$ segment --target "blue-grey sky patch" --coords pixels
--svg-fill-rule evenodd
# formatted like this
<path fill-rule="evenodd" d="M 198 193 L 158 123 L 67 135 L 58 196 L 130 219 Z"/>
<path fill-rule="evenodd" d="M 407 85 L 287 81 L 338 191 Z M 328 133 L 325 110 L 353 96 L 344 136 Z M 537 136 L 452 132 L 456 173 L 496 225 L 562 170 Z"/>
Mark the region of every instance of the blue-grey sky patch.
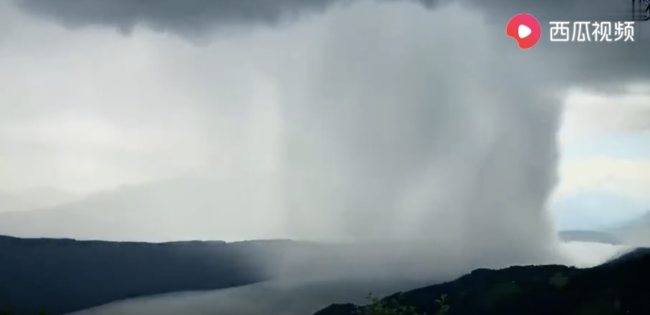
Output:
<path fill-rule="evenodd" d="M 631 133 L 602 132 L 594 134 L 586 139 L 569 144 L 562 147 L 562 154 L 564 159 L 585 159 L 597 156 L 605 156 L 618 159 L 643 160 L 650 158 L 650 130 L 648 131 L 642 131 Z"/>

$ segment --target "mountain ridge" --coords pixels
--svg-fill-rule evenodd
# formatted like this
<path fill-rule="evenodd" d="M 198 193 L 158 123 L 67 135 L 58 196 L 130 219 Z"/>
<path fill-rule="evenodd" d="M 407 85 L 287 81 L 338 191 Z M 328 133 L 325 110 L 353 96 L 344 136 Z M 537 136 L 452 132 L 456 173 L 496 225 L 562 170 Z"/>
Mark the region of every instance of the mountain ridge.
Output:
<path fill-rule="evenodd" d="M 3 256 L 0 271 L 0 305 L 14 310 L 16 314 L 36 314 L 40 308 L 48 310 L 48 314 L 62 314 L 123 299 L 188 290 L 209 290 L 251 284 L 269 279 L 255 263 L 261 257 L 268 259 L 274 258 L 256 249 L 255 244 L 244 242 L 230 244 L 222 241 L 153 243 L 139 242 L 79 241 L 71 239 L 25 239 L 0 235 L 0 252 Z M 279 247 L 292 245 L 280 241 L 274 244 Z M 264 245 L 273 243 L 268 240 Z"/>
<path fill-rule="evenodd" d="M 650 288 L 645 285 L 650 279 L 650 249 L 640 248 L 598 266 L 582 269 L 558 265 L 534 266 L 516 266 L 497 270 L 479 269 L 452 281 L 420 288 L 402 293 L 397 293 L 382 299 L 380 303 L 386 305 L 392 301 L 399 301 L 402 305 L 414 307 L 419 314 L 438 314 L 441 308 L 438 298 L 444 296 L 449 315 L 518 315 L 522 314 L 537 315 L 583 315 L 647 314 L 650 310 Z M 344 304 L 333 304 L 312 315 L 352 315 L 362 313 L 370 307 L 346 303 Z"/>
<path fill-rule="evenodd" d="M 429 245 L 406 250 L 398 244 L 330 244 L 284 240 L 258 240 L 235 242 L 213 241 L 183 241 L 159 243 L 137 242 L 81 241 L 70 239 L 25 239 L 0 235 L 0 251 L 3 263 L 0 270 L 0 306 L 12 308 L 19 315 L 32 315 L 42 308 L 55 315 L 78 311 L 82 314 L 149 314 L 138 309 L 140 299 L 135 299 L 136 308 L 123 304 L 134 298 L 144 298 L 154 304 L 150 313 L 161 315 L 178 313 L 174 307 L 199 303 L 195 308 L 207 308 L 214 303 L 234 303 L 231 309 L 218 309 L 232 315 L 247 315 L 266 314 L 264 309 L 250 309 L 250 298 L 271 310 L 279 310 L 287 302 L 296 314 L 307 314 L 336 301 L 362 302 L 362 297 L 369 292 L 384 294 L 446 281 L 489 263 L 489 258 L 483 259 L 479 265 L 452 257 L 439 257 L 432 261 L 426 252 L 433 250 Z M 155 296 L 186 291 L 199 291 L 210 290 L 199 297 L 180 298 L 175 293 L 171 298 L 172 304 L 161 303 Z M 434 272 L 424 272 L 434 266 Z M 163 306 L 171 309 L 160 310 Z"/>

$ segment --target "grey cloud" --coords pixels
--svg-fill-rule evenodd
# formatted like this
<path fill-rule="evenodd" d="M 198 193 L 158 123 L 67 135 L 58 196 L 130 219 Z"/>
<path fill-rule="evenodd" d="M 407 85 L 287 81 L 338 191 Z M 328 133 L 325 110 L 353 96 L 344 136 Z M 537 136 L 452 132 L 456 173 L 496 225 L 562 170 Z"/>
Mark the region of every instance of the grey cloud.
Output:
<path fill-rule="evenodd" d="M 215 26 L 226 27 L 237 27 L 251 25 L 274 26 L 288 20 L 294 20 L 306 14 L 322 12 L 328 7 L 335 3 L 347 2 L 344 0 L 289 0 L 267 1 L 249 1 L 227 0 L 220 1 L 202 0 L 191 0 L 187 1 L 165 0 L 153 2 L 145 0 L 85 1 L 74 0 L 54 1 L 31 1 L 17 0 L 16 4 L 29 12 L 47 17 L 51 17 L 70 27 L 81 27 L 95 24 L 99 24 L 114 27 L 125 33 L 130 33 L 139 24 L 143 24 L 156 30 L 173 32 L 191 36 L 202 35 L 215 30 Z"/>
<path fill-rule="evenodd" d="M 622 121 L 618 123 L 615 130 L 629 131 L 633 132 L 642 131 L 646 131 L 650 130 L 650 109 L 640 110 L 636 113 L 634 117 L 629 117 Z"/>
<path fill-rule="evenodd" d="M 647 79 L 650 68 L 645 52 L 650 51 L 650 22 L 637 23 L 636 43 L 551 43 L 546 32 L 549 21 L 617 21 L 631 19 L 631 1 L 591 0 L 545 1 L 523 1 L 507 0 L 491 1 L 457 0 L 468 8 L 482 13 L 495 32 L 503 33 L 508 19 L 518 13 L 526 12 L 536 16 L 542 24 L 543 30 L 542 40 L 531 53 L 536 55 L 540 63 L 546 63 L 545 70 L 555 76 L 555 85 L 572 84 L 583 84 L 599 90 L 626 81 Z M 271 26 L 296 21 L 300 17 L 319 14 L 339 4 L 347 4 L 364 1 L 342 0 L 325 0 L 237 1 L 215 1 L 203 0 L 177 1 L 171 0 L 151 2 L 144 0 L 15 0 L 17 4 L 27 12 L 54 19 L 71 26 L 105 25 L 129 32 L 137 25 L 141 24 L 156 30 L 172 32 L 194 39 L 216 32 L 226 33 L 234 27 Z M 429 9 L 436 8 L 451 1 L 414 0 Z M 394 0 L 378 2 L 399 2 Z M 445 30 L 454 32 L 452 27 Z M 450 26 L 458 23 L 451 22 Z"/>
<path fill-rule="evenodd" d="M 481 36 L 492 36 L 488 33 L 472 34 L 473 28 L 482 25 L 457 9 L 448 9 L 437 14 L 429 14 L 412 6 L 398 5 L 375 7 L 368 5 L 336 12 L 325 28 L 324 45 L 319 48 L 319 58 L 312 60 L 307 81 L 301 84 L 302 95 L 283 103 L 284 116 L 292 117 L 289 135 L 299 139 L 288 138 L 288 188 L 294 228 L 306 227 L 313 233 L 320 231 L 300 222 L 319 213 L 325 235 L 329 226 L 338 226 L 339 236 L 379 238 L 383 235 L 430 238 L 443 237 L 463 243 L 476 253 L 506 240 L 489 240 L 478 235 L 491 235 L 498 230 L 519 233 L 503 226 L 513 227 L 514 218 L 530 223 L 531 240 L 545 240 L 543 205 L 546 187 L 553 186 L 554 149 L 553 136 L 557 111 L 556 103 L 538 95 L 534 86 L 539 78 L 521 76 L 518 83 L 508 79 L 514 69 L 506 64 L 490 65 L 503 50 L 489 51 L 490 44 L 481 42 Z M 468 42 L 456 41 L 454 35 L 430 31 L 455 22 L 466 23 L 458 29 L 458 35 L 467 36 Z M 491 217 L 507 213 L 510 219 L 499 223 L 485 224 Z M 323 180 L 313 180 L 313 170 L 324 170 Z M 512 84 L 522 88 L 512 93 Z M 516 135 L 507 130 L 521 130 Z M 489 185 L 494 180 L 502 184 Z"/>
<path fill-rule="evenodd" d="M 586 134 L 594 132 L 637 132 L 650 129 L 650 94 L 642 93 L 632 93 L 623 91 L 619 91 L 614 94 L 611 93 L 600 95 L 602 97 L 585 103 L 569 103 L 565 110 L 565 118 L 573 133 L 582 133 Z M 616 97 L 616 102 L 612 96 Z"/>
<path fill-rule="evenodd" d="M 379 4 L 369 1 L 343 7 L 334 6 L 325 14 L 316 16 L 276 32 L 253 32 L 250 49 L 239 61 L 266 75 L 279 92 L 277 113 L 281 121 L 277 172 L 273 176 L 281 192 L 278 204 L 268 206 L 274 217 L 283 217 L 286 235 L 296 238 L 349 240 L 400 239 L 444 239 L 459 246 L 470 260 L 507 251 L 523 256 L 540 256 L 554 237 L 544 209 L 545 200 L 555 182 L 555 133 L 559 119 L 559 101 L 543 95 L 541 87 L 553 77 L 542 72 L 543 67 L 532 62 L 535 56 L 521 54 L 503 34 L 491 32 L 477 14 L 453 6 L 430 12 L 413 3 L 390 1 Z M 251 157 L 256 151 L 246 148 L 246 136 L 258 127 L 241 124 L 257 112 L 258 108 L 232 108 L 252 91 L 244 67 L 219 65 L 184 59 L 183 65 L 196 71 L 196 85 L 215 91 L 215 99 L 226 93 L 228 102 L 183 102 L 183 107 L 193 109 L 205 118 L 205 131 L 215 156 L 226 150 L 239 162 L 232 169 L 241 170 L 240 177 L 257 161 Z M 224 110 L 232 117 L 233 127 L 214 121 Z M 238 204 L 212 205 L 216 209 L 248 210 Z M 222 51 L 238 43 L 216 42 Z M 446 28 L 455 24 L 455 33 L 432 31 Z M 214 162 L 214 173 L 223 172 L 223 165 Z M 519 73 L 520 65 L 528 65 L 530 73 Z M 34 5 L 45 2 L 24 1 L 22 5 Z M 76 12 L 88 22 L 96 22 L 86 15 Z M 226 135 L 233 141 L 221 142 Z"/>

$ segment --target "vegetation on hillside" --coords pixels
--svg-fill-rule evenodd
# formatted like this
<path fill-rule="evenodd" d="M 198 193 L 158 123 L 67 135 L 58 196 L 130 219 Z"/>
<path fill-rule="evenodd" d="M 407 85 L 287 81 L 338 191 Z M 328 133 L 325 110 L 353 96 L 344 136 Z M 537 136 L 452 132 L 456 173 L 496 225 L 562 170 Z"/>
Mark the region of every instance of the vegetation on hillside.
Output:
<path fill-rule="evenodd" d="M 637 249 L 599 266 L 581 269 L 559 265 L 517 266 L 496 270 L 484 269 L 477 269 L 455 280 L 417 289 L 380 300 L 372 298 L 370 305 L 358 306 L 351 304 L 333 304 L 319 311 L 315 315 L 427 315 L 445 314 L 466 315 L 472 314 L 491 315 L 619 315 L 650 314 L 650 287 L 644 284 L 650 283 L 650 249 Z M 431 297 L 446 295 L 435 302 Z"/>
<path fill-rule="evenodd" d="M 650 315 L 650 287 L 644 284 L 650 283 L 650 249 L 637 249 L 596 267 L 582 269 L 560 265 L 516 266 L 496 270 L 484 269 L 477 269 L 452 281 L 423 287 L 400 294 L 395 294 L 382 299 L 369 295 L 369 305 L 357 306 L 349 303 L 343 304 L 333 304 L 315 313 L 314 315 L 460 315 L 476 314 L 489 315 L 616 315 Z M 14 308 L 15 314 L 25 315 L 36 314 L 38 309 L 20 310 Z M 66 314 L 61 312 L 47 308 L 51 314 Z M 12 289 L 8 284 L 13 282 L 5 282 L 7 290 Z M 10 315 L 13 313 L 4 311 L 0 315 Z M 31 303 L 30 305 L 43 305 L 40 303 Z"/>
<path fill-rule="evenodd" d="M 417 311 L 415 307 L 402 304 L 401 299 L 403 295 L 399 294 L 391 299 L 383 300 L 371 294 L 367 297 L 371 304 L 365 306 L 357 307 L 356 311 L 357 315 L 427 315 Z M 438 309 L 435 315 L 447 315 L 449 310 L 449 306 L 447 303 L 447 295 L 442 294 L 436 301 L 438 305 Z"/>
<path fill-rule="evenodd" d="M 401 294 L 397 298 L 393 298 L 389 300 L 383 300 L 374 295 L 371 294 L 367 297 L 370 302 L 369 305 L 357 308 L 357 314 L 360 315 L 427 315 L 417 312 L 416 307 L 401 304 L 400 300 Z M 448 315 L 449 307 L 447 304 L 447 295 L 443 295 L 435 301 L 439 306 L 439 308 L 435 315 Z M 13 311 L 7 310 L 0 310 L 0 315 L 14 315 Z M 47 315 L 47 312 L 40 310 L 37 315 Z"/>

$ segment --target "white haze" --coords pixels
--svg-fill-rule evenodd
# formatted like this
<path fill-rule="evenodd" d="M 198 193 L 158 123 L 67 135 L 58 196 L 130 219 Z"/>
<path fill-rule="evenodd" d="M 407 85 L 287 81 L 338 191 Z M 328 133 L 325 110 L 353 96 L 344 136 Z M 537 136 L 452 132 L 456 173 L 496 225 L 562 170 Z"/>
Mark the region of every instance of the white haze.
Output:
<path fill-rule="evenodd" d="M 102 168 L 93 173 L 92 162 L 108 165 L 109 176 L 156 177 L 186 172 L 211 177 L 215 199 L 203 213 L 184 215 L 182 209 L 174 213 L 178 225 L 204 215 L 215 218 L 215 224 L 232 220 L 250 223 L 246 234 L 255 239 L 257 230 L 270 230 L 279 237 L 339 240 L 357 240 L 444 237 L 450 243 L 462 245 L 470 252 L 504 247 L 516 251 L 547 246 L 552 238 L 543 205 L 555 181 L 555 135 L 559 113 L 559 101 L 544 96 L 540 87 L 547 79 L 533 68 L 530 73 L 519 73 L 517 65 L 530 59 L 509 47 L 510 40 L 484 29 L 483 21 L 454 7 L 431 13 L 412 3 L 375 4 L 366 2 L 346 9 L 340 8 L 276 29 L 256 29 L 242 35 L 216 37 L 208 48 L 173 37 L 138 29 L 128 38 L 108 30 L 49 30 L 41 31 L 70 43 L 52 48 L 57 65 L 45 61 L 50 51 L 32 51 L 33 71 L 40 69 L 30 91 L 42 91 L 31 107 L 17 110 L 25 119 L 37 115 L 44 120 L 53 111 L 51 124 L 65 122 L 65 117 L 95 116 L 112 123 L 126 135 L 113 140 L 108 136 L 94 137 L 108 143 L 101 148 L 78 146 L 88 150 L 75 154 L 75 134 L 88 138 L 107 128 L 95 121 L 92 128 L 62 133 L 57 145 L 37 156 L 58 155 L 62 169 L 70 161 L 71 174 L 89 166 L 88 184 L 93 185 L 92 176 L 103 176 Z M 138 139 L 141 134 L 171 132 L 168 143 Z M 135 224 L 156 226 L 157 215 L 139 219 Z M 118 47 L 131 45 L 135 47 L 130 55 L 120 56 Z M 450 25 L 458 27 L 453 33 L 432 32 Z M 15 66 L 25 59 L 5 52 Z M 44 40 L 40 32 L 33 31 L 32 38 Z M 50 99 L 55 105 L 39 111 Z M 120 145 L 111 151 L 109 140 Z M 88 54 L 72 55 L 79 49 Z M 18 117 L 4 126 L 21 121 Z M 14 164 L 31 162 L 15 159 Z M 87 43 L 105 47 L 86 47 Z"/>
<path fill-rule="evenodd" d="M 188 292 L 141 298 L 114 303 L 74 313 L 80 315 L 104 315 L 115 314 L 130 315 L 203 314 L 256 315 L 270 314 L 279 315 L 296 315 L 311 314 L 333 303 L 365 303 L 368 292 L 383 296 L 452 279 L 471 270 L 446 253 L 429 262 L 439 272 L 431 272 L 416 278 L 406 277 L 395 269 L 390 273 L 385 273 L 381 276 L 359 274 L 335 277 L 320 277 L 298 280 L 274 281 L 231 289 L 203 292 Z M 589 267 L 600 264 L 629 251 L 630 247 L 593 243 L 572 242 L 562 244 L 559 248 L 564 254 L 563 263 L 578 267 Z"/>

